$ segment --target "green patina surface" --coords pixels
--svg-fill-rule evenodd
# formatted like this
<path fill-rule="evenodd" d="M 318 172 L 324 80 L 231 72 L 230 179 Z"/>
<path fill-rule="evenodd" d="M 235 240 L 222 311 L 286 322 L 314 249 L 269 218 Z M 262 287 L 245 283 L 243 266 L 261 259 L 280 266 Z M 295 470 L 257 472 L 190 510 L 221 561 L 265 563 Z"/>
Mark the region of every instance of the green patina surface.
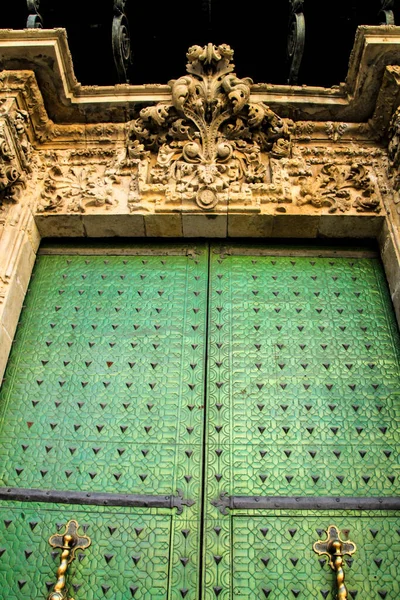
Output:
<path fill-rule="evenodd" d="M 325 530 L 332 524 L 328 518 L 302 516 L 304 517 L 236 517 L 232 518 L 233 542 L 232 562 L 233 580 L 233 598 L 298 598 L 335 600 L 334 584 L 335 576 L 325 557 L 319 557 L 312 551 L 313 543 L 319 539 L 326 539 Z M 350 598 L 386 599 L 397 600 L 400 596 L 400 571 L 399 567 L 400 547 L 400 518 L 389 517 L 383 518 L 375 516 L 367 518 L 341 514 L 335 518 L 335 524 L 345 533 L 344 537 L 357 544 L 357 551 L 353 556 L 345 558 L 346 583 Z"/>
<path fill-rule="evenodd" d="M 400 373 L 398 360 L 400 347 L 393 314 L 388 310 L 389 300 L 380 264 L 377 259 L 345 259 L 335 258 L 228 256 L 221 263 L 213 253 L 211 307 L 209 378 L 209 419 L 208 426 L 210 479 L 209 494 L 215 498 L 222 491 L 237 495 L 289 495 L 394 496 L 400 491 L 399 464 Z M 215 452 L 216 447 L 223 450 L 219 457 Z M 215 473 L 223 475 L 218 483 Z"/>
<path fill-rule="evenodd" d="M 38 505 L 33 512 L 29 504 L 12 509 L 13 503 L 3 505 L 0 526 L 13 519 L 0 538 L 3 549 L 0 579 L 10 598 L 46 598 L 46 581 L 54 583 L 60 552 L 51 556 L 48 538 L 71 517 L 90 525 L 88 534 L 94 541 L 82 560 L 73 562 L 68 580 L 77 599 L 108 598 L 180 598 L 190 588 L 190 599 L 198 594 L 199 518 L 201 483 L 206 325 L 207 271 L 208 256 L 198 248 L 195 254 L 165 249 L 157 256 L 40 256 L 37 262 L 1 394 L 2 419 L 1 434 L 1 485 L 28 488 L 162 495 L 181 493 L 197 502 L 179 517 L 172 511 L 114 509 L 111 515 L 93 507 L 70 507 L 61 511 L 54 505 Z M 111 536 L 108 527 L 115 522 L 117 529 Z M 148 532 L 136 537 L 137 526 Z M 115 555 L 107 564 L 105 554 Z M 33 531 L 28 523 L 39 522 Z M 24 552 L 34 552 L 25 560 Z M 135 564 L 136 554 L 142 558 Z"/>
<path fill-rule="evenodd" d="M 8 486 L 150 494 L 173 494 L 180 488 L 188 498 L 199 494 L 203 421 L 203 390 L 207 270 L 207 258 L 204 253 L 194 260 L 185 256 L 132 256 L 128 257 L 68 256 L 41 256 L 37 263 L 2 392 L 1 465 L 1 482 Z"/>
<path fill-rule="evenodd" d="M 46 582 L 54 581 L 60 555 L 51 555 L 48 538 L 71 517 L 87 525 L 94 544 L 71 567 L 68 580 L 75 599 L 114 598 L 199 598 L 199 555 L 204 556 L 203 598 L 231 600 L 238 598 L 335 598 L 332 571 L 320 564 L 311 547 L 320 530 L 336 523 L 359 547 L 346 569 L 352 599 L 399 598 L 398 561 L 400 522 L 396 514 L 346 512 L 330 516 L 325 513 L 235 512 L 223 517 L 210 503 L 222 493 L 244 496 L 399 496 L 399 337 L 379 259 L 269 255 L 236 246 L 231 254 L 202 245 L 195 252 L 164 246 L 162 252 L 132 256 L 42 256 L 38 259 L 1 394 L 0 469 L 2 486 L 164 495 L 180 491 L 197 502 L 178 516 L 168 509 L 117 509 L 3 502 L 0 519 L 0 583 L 10 599 L 46 597 Z M 204 512 L 202 508 L 203 450 L 206 462 Z"/>
<path fill-rule="evenodd" d="M 319 538 L 315 530 L 334 524 L 350 530 L 364 550 L 354 555 L 354 568 L 349 576 L 351 599 L 399 598 L 399 578 L 392 576 L 397 570 L 400 531 L 398 519 L 381 519 L 372 513 L 366 518 L 349 511 L 346 515 L 314 516 L 304 511 L 295 518 L 284 512 L 257 519 L 240 511 L 223 517 L 209 503 L 223 492 L 240 496 L 397 496 L 400 488 L 399 471 L 399 338 L 382 268 L 378 258 L 312 258 L 305 256 L 276 257 L 249 250 L 242 255 L 239 247 L 231 253 L 215 251 L 211 253 L 206 472 L 205 570 L 206 580 L 205 598 L 231 598 L 311 599 L 335 597 L 332 571 L 321 567 L 311 545 Z M 365 559 L 365 543 L 372 544 L 367 535 L 376 519 L 381 523 L 375 542 L 382 560 L 381 573 L 371 557 Z M 265 539 L 259 530 L 266 521 L 270 532 Z M 266 567 L 261 560 L 262 553 L 268 553 L 272 558 Z M 291 539 L 289 528 L 297 528 L 300 533 Z M 298 556 L 297 567 L 290 561 Z"/>

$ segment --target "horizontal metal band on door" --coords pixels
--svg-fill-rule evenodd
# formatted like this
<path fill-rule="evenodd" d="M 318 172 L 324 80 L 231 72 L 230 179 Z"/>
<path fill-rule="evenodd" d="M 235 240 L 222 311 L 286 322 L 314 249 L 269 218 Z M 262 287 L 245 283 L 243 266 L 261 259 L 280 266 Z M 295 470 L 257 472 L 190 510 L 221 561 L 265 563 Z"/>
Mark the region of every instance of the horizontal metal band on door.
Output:
<path fill-rule="evenodd" d="M 400 497 L 305 497 L 275 496 L 229 496 L 225 494 L 221 494 L 220 498 L 212 501 L 211 504 L 217 508 L 224 515 L 230 510 L 283 509 L 314 510 L 358 510 L 362 511 L 379 510 L 391 510 L 395 511 L 400 510 Z"/>
<path fill-rule="evenodd" d="M 179 489 L 177 495 L 151 495 L 129 494 L 86 492 L 32 489 L 16 488 L 0 488 L 0 500 L 10 500 L 26 502 L 38 502 L 87 505 L 104 506 L 134 507 L 153 508 L 165 508 L 170 509 L 177 508 L 177 513 L 181 514 L 183 510 L 183 506 L 193 506 L 196 501 L 184 498 L 182 493 Z"/>

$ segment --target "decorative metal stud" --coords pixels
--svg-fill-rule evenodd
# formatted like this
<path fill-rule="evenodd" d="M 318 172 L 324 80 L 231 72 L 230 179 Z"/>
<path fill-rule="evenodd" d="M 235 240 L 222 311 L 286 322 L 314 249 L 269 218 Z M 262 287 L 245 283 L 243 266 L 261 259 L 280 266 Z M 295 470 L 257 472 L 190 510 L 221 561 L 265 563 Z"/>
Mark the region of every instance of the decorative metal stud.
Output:
<path fill-rule="evenodd" d="M 327 555 L 329 558 L 329 564 L 336 574 L 337 586 L 337 600 L 348 600 L 348 593 L 344 582 L 345 578 L 343 567 L 343 555 L 352 555 L 357 549 L 355 544 L 350 541 L 343 541 L 340 536 L 340 530 L 334 525 L 328 526 L 327 535 L 327 539 L 324 541 L 320 540 L 313 545 L 313 550 L 319 555 Z"/>

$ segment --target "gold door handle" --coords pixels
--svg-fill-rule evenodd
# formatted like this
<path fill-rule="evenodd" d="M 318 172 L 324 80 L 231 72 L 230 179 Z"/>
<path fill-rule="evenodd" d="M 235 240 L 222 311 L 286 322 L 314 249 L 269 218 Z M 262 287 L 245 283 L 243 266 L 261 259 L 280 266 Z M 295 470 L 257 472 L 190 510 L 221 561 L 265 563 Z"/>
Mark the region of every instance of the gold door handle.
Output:
<path fill-rule="evenodd" d="M 67 600 L 67 593 L 65 588 L 66 584 L 66 572 L 69 564 L 74 560 L 76 549 L 82 550 L 90 546 L 92 540 L 87 536 L 78 534 L 78 523 L 74 520 L 70 520 L 66 525 L 65 533 L 61 534 L 56 534 L 50 537 L 49 542 L 52 547 L 62 549 L 60 557 L 61 561 L 57 571 L 57 581 L 52 592 L 48 596 L 47 600 Z M 68 600 L 74 600 L 72 598 Z"/>
<path fill-rule="evenodd" d="M 343 554 L 352 555 L 356 550 L 356 545 L 350 541 L 343 541 L 340 536 L 340 530 L 334 525 L 328 526 L 326 541 L 320 540 L 314 543 L 313 550 L 319 555 L 327 555 L 329 558 L 329 564 L 336 573 L 337 591 L 337 600 L 348 600 L 348 595 L 345 583 L 345 575 L 343 567 Z"/>

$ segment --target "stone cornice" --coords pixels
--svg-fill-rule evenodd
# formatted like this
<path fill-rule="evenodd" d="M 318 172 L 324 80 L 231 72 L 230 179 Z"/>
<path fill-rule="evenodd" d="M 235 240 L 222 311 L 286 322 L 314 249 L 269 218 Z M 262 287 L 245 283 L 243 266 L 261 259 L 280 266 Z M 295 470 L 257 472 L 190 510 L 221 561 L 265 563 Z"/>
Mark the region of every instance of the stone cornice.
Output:
<path fill-rule="evenodd" d="M 171 89 L 169 85 L 119 85 L 106 87 L 94 86 L 82 86 L 75 78 L 65 30 L 33 30 L 0 30 L 0 69 L 12 71 L 34 71 L 42 94 L 48 117 L 57 124 L 123 123 L 134 117 L 140 106 L 171 100 Z M 365 122 L 373 117 L 378 97 L 382 106 L 382 83 L 387 66 L 400 65 L 400 27 L 389 26 L 369 27 L 358 28 L 353 50 L 350 59 L 348 76 L 345 83 L 330 89 L 304 86 L 272 85 L 260 83 L 251 86 L 250 102 L 265 102 L 280 116 L 304 121 Z M 380 122 L 373 128 L 378 132 L 387 127 L 390 117 L 383 120 L 378 115 Z"/>

